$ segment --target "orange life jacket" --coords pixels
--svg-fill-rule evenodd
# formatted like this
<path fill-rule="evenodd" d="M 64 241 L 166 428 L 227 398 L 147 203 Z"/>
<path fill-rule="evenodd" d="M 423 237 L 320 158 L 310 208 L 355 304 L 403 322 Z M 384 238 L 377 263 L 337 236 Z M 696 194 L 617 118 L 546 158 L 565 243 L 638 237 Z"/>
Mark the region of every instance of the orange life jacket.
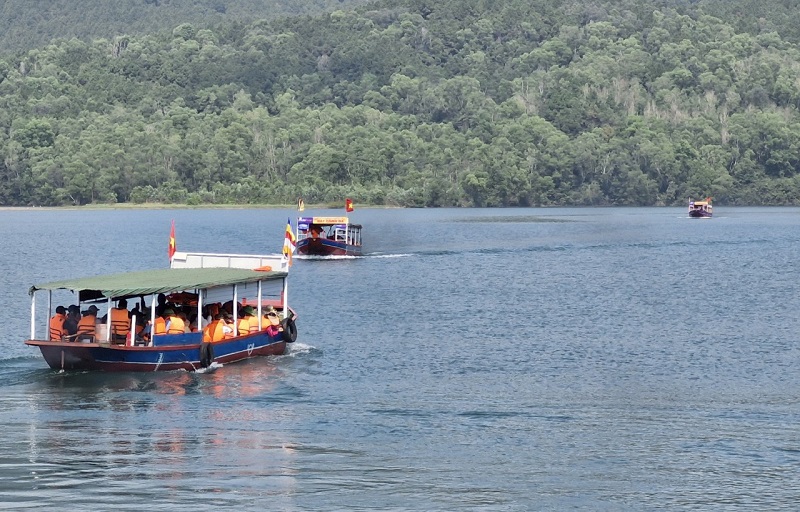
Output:
<path fill-rule="evenodd" d="M 123 308 L 111 308 L 111 328 L 112 334 L 124 336 L 127 336 L 130 330 L 130 319 L 128 315 L 128 310 Z"/>
<path fill-rule="evenodd" d="M 185 333 L 185 323 L 180 317 L 176 316 L 169 316 L 169 325 L 168 334 L 180 334 Z"/>
<path fill-rule="evenodd" d="M 157 335 L 161 335 L 166 334 L 166 321 L 163 317 L 159 316 L 160 317 L 156 317 L 153 332 L 153 334 Z"/>
<path fill-rule="evenodd" d="M 64 334 L 63 324 L 66 318 L 64 314 L 57 313 L 51 318 L 49 326 L 50 340 L 53 341 L 61 341 Z"/>
<path fill-rule="evenodd" d="M 250 330 L 250 324 L 248 318 L 239 318 L 238 320 L 237 335 L 241 336 L 244 335 L 249 334 Z"/>
<path fill-rule="evenodd" d="M 249 331 L 250 333 L 259 332 L 259 325 L 258 318 L 255 316 L 251 316 L 247 318 L 249 325 Z"/>
<path fill-rule="evenodd" d="M 84 315 L 78 323 L 77 330 L 77 335 L 90 335 L 94 336 L 96 333 L 96 316 L 92 315 Z"/>
<path fill-rule="evenodd" d="M 220 319 L 221 320 L 215 320 L 210 326 L 211 337 L 211 341 L 214 342 L 222 341 L 224 338 L 224 330 L 223 328 L 225 324 L 224 320 Z"/>
<path fill-rule="evenodd" d="M 218 320 L 214 320 L 207 325 L 203 328 L 203 342 L 213 342 L 213 334 L 215 330 Z"/>

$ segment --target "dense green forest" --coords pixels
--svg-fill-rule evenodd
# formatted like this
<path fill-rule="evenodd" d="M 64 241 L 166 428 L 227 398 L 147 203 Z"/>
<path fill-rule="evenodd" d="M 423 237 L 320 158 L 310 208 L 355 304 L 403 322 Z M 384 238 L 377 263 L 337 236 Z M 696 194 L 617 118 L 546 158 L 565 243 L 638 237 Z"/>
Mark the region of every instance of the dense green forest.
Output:
<path fill-rule="evenodd" d="M 169 30 L 139 35 L 124 34 L 90 41 L 66 39 L 33 49 L 0 54 L 0 205 L 56 205 L 131 202 L 290 204 L 302 196 L 308 204 L 342 201 L 347 196 L 362 204 L 416 206 L 683 205 L 692 197 L 713 196 L 718 204 L 800 204 L 800 18 L 793 2 L 774 0 L 596 0 L 390 0 L 325 14 L 209 24 L 182 23 Z"/>
<path fill-rule="evenodd" d="M 120 34 L 135 35 L 171 30 L 180 23 L 191 23 L 199 27 L 211 26 L 225 22 L 248 22 L 254 20 L 301 14 L 318 14 L 322 12 L 365 4 L 367 0 L 128 0 L 3 0 L 0 3 L 0 51 L 28 49 L 44 46 L 55 40 L 76 38 L 87 41 L 97 38 L 110 38 Z"/>

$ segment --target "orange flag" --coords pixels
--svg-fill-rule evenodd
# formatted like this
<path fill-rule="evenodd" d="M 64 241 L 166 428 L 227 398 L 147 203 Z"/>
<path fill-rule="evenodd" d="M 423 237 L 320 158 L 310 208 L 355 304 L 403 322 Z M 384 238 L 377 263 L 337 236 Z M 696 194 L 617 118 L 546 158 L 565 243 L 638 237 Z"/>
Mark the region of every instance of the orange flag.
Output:
<path fill-rule="evenodd" d="M 351 199 L 348 198 L 347 197 L 345 206 L 346 212 L 351 212 L 354 210 L 353 203 Z"/>
<path fill-rule="evenodd" d="M 172 220 L 171 228 L 170 232 L 168 250 L 168 255 L 171 262 L 176 250 L 175 225 L 174 220 Z"/>

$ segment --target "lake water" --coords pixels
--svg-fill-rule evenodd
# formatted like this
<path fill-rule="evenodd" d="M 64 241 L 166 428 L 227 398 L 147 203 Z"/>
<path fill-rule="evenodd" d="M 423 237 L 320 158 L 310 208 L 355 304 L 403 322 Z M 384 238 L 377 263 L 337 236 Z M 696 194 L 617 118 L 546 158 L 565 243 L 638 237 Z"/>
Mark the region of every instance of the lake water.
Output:
<path fill-rule="evenodd" d="M 290 301 L 298 313 L 299 338 L 286 355 L 233 364 L 205 374 L 178 372 L 146 374 L 59 373 L 48 369 L 38 351 L 23 344 L 29 329 L 29 285 L 55 279 L 166 266 L 169 221 L 176 220 L 178 250 L 250 253 L 279 252 L 289 210 L 0 211 L 0 345 L 0 508 L 59 510 L 574 510 L 795 510 L 800 499 L 800 298 L 797 293 L 800 208 L 717 208 L 713 219 L 688 219 L 684 208 L 596 209 L 356 210 L 350 218 L 364 225 L 365 257 L 340 260 L 296 260 L 290 275 Z M 340 211 L 308 209 L 304 214 L 333 215 Z"/>

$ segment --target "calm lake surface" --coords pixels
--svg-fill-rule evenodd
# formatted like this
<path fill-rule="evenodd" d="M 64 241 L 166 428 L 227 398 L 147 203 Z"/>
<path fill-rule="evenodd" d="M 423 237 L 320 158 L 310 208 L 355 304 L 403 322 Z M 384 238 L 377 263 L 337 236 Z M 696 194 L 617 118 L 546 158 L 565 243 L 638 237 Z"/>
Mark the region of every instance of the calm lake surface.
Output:
<path fill-rule="evenodd" d="M 228 365 L 206 375 L 182 372 L 147 374 L 58 373 L 49 369 L 37 350 L 23 344 L 29 330 L 30 285 L 63 278 L 166 266 L 169 223 L 175 219 L 179 251 L 279 253 L 289 210 L 0 211 L 0 345 L 0 508 L 48 510 L 510 510 L 796 510 L 800 499 L 800 377 L 798 269 L 800 242 L 800 208 L 717 208 L 713 219 L 688 219 L 684 208 L 591 209 L 355 210 L 350 218 L 364 225 L 365 257 L 340 260 L 296 260 L 291 272 L 289 298 L 298 315 L 299 338 L 287 355 Z M 341 211 L 308 209 L 306 215 L 340 215 Z"/>

